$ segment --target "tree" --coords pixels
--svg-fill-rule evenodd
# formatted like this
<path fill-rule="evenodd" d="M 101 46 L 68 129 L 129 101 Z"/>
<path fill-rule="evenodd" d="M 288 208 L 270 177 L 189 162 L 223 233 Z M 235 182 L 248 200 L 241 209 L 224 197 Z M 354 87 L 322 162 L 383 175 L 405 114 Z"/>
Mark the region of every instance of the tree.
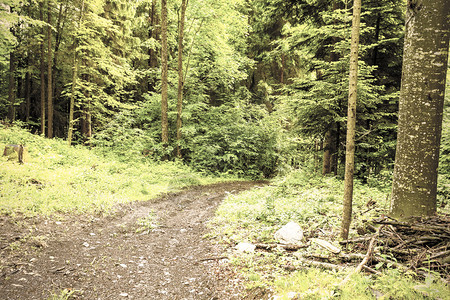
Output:
<path fill-rule="evenodd" d="M 184 79 L 183 76 L 183 42 L 184 30 L 185 16 L 187 4 L 187 0 L 182 0 L 181 7 L 181 11 L 179 20 L 178 45 L 178 82 L 177 105 L 177 123 L 176 127 L 177 143 L 177 156 L 181 159 L 181 149 L 179 144 L 181 141 L 182 114 L 183 92 Z"/>
<path fill-rule="evenodd" d="M 350 63 L 349 84 L 348 105 L 347 128 L 346 153 L 346 160 L 344 190 L 344 198 L 342 223 L 340 236 L 343 240 L 348 238 L 349 229 L 351 221 L 352 209 L 353 185 L 354 166 L 355 144 L 356 109 L 357 95 L 358 60 L 359 35 L 360 25 L 361 0 L 355 0 L 353 4 L 353 18 L 352 23 L 351 46 Z"/>
<path fill-rule="evenodd" d="M 433 215 L 436 211 L 437 173 L 442 125 L 444 96 L 448 57 L 450 30 L 449 19 L 450 7 L 447 0 L 420 1 L 409 0 L 407 7 L 401 90 L 399 108 L 398 133 L 390 213 L 395 217 L 405 218 L 414 215 Z"/>
<path fill-rule="evenodd" d="M 167 147 L 169 141 L 168 136 L 168 72 L 168 47 L 167 8 L 167 0 L 161 0 L 161 33 L 162 31 L 161 40 L 162 45 L 161 52 L 161 116 L 162 138 L 163 147 Z"/>
<path fill-rule="evenodd" d="M 45 45 L 44 43 L 45 29 L 46 28 L 42 27 L 42 33 L 41 31 L 42 39 L 40 45 L 40 113 L 41 111 L 40 117 L 40 121 L 41 125 L 40 129 L 41 135 L 45 135 L 45 122 L 46 114 L 45 110 L 46 106 L 45 95 Z M 44 19 L 44 0 L 39 3 L 39 11 L 40 19 L 43 23 Z"/>
<path fill-rule="evenodd" d="M 48 41 L 47 52 L 48 56 L 47 61 L 48 65 L 47 78 L 48 82 L 47 91 L 47 98 L 48 120 L 48 129 L 47 127 L 48 132 L 47 134 L 48 138 L 53 138 L 53 98 L 52 69 L 53 69 L 52 64 L 53 59 L 52 58 L 52 24 L 51 5 L 50 1 L 47 1 L 47 14 L 48 18 L 47 21 L 48 25 L 47 30 L 47 43 Z"/>

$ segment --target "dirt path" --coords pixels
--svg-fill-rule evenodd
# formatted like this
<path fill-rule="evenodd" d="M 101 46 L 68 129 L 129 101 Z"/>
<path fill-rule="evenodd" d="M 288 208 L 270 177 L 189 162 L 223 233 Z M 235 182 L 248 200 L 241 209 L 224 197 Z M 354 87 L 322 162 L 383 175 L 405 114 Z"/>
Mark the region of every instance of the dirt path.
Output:
<path fill-rule="evenodd" d="M 227 193 L 237 193 L 255 186 L 257 182 L 235 182 L 199 187 L 178 193 L 167 195 L 155 201 L 134 203 L 122 206 L 117 214 L 105 218 L 88 216 L 66 217 L 60 220 L 48 219 L 13 219 L 0 215 L 0 299 L 49 299 L 51 294 L 61 295 L 62 291 L 72 293 L 73 299 L 238 299 L 241 291 L 237 284 L 233 285 L 233 277 L 223 260 L 219 259 L 223 248 L 202 237 L 208 232 L 205 224 L 212 216 L 218 205 Z M 160 226 L 150 231 L 138 232 L 138 220 L 151 214 L 153 211 Z"/>

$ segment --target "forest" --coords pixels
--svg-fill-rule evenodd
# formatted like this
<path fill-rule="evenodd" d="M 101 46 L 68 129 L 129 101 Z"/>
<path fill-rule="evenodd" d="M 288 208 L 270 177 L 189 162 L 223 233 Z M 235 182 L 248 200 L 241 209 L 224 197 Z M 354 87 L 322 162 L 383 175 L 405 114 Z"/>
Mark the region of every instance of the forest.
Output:
<path fill-rule="evenodd" d="M 391 294 L 380 288 L 386 298 L 428 297 L 444 280 L 448 289 L 450 228 L 449 221 L 450 175 L 449 8 L 445 0 L 433 0 L 426 4 L 416 0 L 100 0 L 4 0 L 0 6 L 0 146 L 21 145 L 29 150 L 30 164 L 17 172 L 18 165 L 3 159 L 0 180 L 4 190 L 0 198 L 0 215 L 14 215 L 18 212 L 35 216 L 74 211 L 82 214 L 113 210 L 114 203 L 144 200 L 172 190 L 219 181 L 242 180 L 267 180 L 270 185 L 245 195 L 228 198 L 219 208 L 211 224 L 214 238 L 233 245 L 248 239 L 270 253 L 273 232 L 288 221 L 295 220 L 308 227 L 309 238 L 325 237 L 337 243 L 351 240 L 361 226 L 373 236 L 399 235 L 408 217 L 417 216 L 440 237 L 423 243 L 437 263 L 427 269 L 434 279 L 422 272 L 426 259 L 415 256 L 415 273 L 407 287 L 425 279 L 426 290 L 410 288 Z M 278 292 L 286 296 L 293 288 L 287 284 L 330 273 L 288 273 L 276 260 L 290 260 L 292 255 L 272 253 L 262 257 L 244 257 L 236 261 L 252 291 L 280 285 Z M 400 260 L 383 253 L 372 267 L 375 275 L 387 266 L 387 281 L 372 281 L 372 286 L 388 286 L 389 280 L 405 278 L 389 269 L 394 265 L 404 275 Z M 100 191 L 86 179 L 78 188 L 83 198 L 94 198 L 78 204 L 74 185 L 52 180 L 46 172 L 55 172 L 72 183 L 89 173 Z M 311 299 L 339 296 L 352 298 L 350 291 L 326 295 L 308 289 Z M 377 226 L 367 227 L 369 217 L 378 218 L 387 214 L 391 219 L 378 220 Z M 63 197 L 55 190 L 63 186 L 69 200 L 62 204 L 55 201 Z M 423 248 L 405 248 L 400 242 L 395 249 L 417 253 Z M 113 181 L 119 182 L 123 189 L 117 202 Z M 37 202 L 12 203 L 18 198 L 41 199 Z M 158 173 L 146 183 L 139 180 L 152 172 Z M 271 261 L 275 269 L 265 270 L 264 260 Z M 128 175 L 127 179 L 112 177 L 116 172 Z M 32 190 L 14 191 L 24 183 Z M 323 269 L 324 258 L 318 261 L 315 253 L 314 259 Z M 363 250 L 370 252 L 369 238 Z M 111 172 L 99 173 L 100 165 Z M 33 176 L 33 167 L 43 171 Z M 86 168 L 79 176 L 75 168 Z M 353 279 L 362 286 L 365 279 Z M 412 235 L 420 236 L 417 227 Z"/>

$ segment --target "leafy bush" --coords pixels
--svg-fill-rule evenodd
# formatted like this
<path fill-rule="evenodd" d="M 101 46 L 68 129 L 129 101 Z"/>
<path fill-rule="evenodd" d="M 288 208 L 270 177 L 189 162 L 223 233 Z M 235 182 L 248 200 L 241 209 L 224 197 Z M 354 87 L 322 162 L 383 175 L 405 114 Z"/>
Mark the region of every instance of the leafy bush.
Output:
<path fill-rule="evenodd" d="M 201 104 L 189 105 L 186 115 L 188 115 L 186 124 L 183 129 L 184 141 L 182 145 L 186 161 L 197 169 L 218 173 L 230 173 L 242 176 L 261 177 L 268 177 L 275 173 L 278 161 L 278 157 L 276 141 L 276 130 L 265 123 L 266 112 L 263 108 L 237 105 L 222 105 L 218 107 L 213 107 Z"/>
<path fill-rule="evenodd" d="M 228 173 L 244 177 L 268 177 L 274 174 L 279 166 L 280 140 L 279 134 L 280 130 L 278 123 L 270 121 L 269 115 L 264 108 L 232 102 L 218 106 L 212 106 L 198 99 L 193 103 L 187 102 L 184 108 L 183 115 L 182 140 L 180 144 L 184 161 L 197 170 L 213 174 Z M 169 101 L 169 122 L 170 144 L 167 148 L 161 145 L 160 97 L 157 93 L 147 96 L 145 101 L 133 110 L 121 113 L 104 129 L 96 134 L 92 141 L 94 145 L 112 147 L 116 153 L 132 155 L 142 153 L 155 159 L 160 159 L 165 156 L 174 157 L 177 144 L 175 135 L 176 129 L 176 110 L 174 101 Z"/>

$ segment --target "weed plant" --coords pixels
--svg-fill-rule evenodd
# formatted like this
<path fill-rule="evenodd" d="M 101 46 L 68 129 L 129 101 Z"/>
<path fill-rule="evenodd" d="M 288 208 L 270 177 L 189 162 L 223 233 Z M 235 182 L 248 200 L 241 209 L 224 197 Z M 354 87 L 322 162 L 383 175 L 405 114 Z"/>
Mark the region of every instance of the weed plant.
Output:
<path fill-rule="evenodd" d="M 0 124 L 0 150 L 8 144 L 24 144 L 29 154 L 29 160 L 24 164 L 7 160 L 6 156 L 0 159 L 0 214 L 11 214 L 22 213 L 28 215 L 78 212 L 76 213 L 111 212 L 116 204 L 136 201 L 149 200 L 163 193 L 174 191 L 192 185 L 205 184 L 224 179 L 208 177 L 194 171 L 178 162 L 156 162 L 134 153 L 130 156 L 120 155 L 108 151 L 108 148 L 101 147 L 90 150 L 82 146 L 68 146 L 65 141 L 56 139 L 46 139 L 16 127 L 5 127 Z"/>

